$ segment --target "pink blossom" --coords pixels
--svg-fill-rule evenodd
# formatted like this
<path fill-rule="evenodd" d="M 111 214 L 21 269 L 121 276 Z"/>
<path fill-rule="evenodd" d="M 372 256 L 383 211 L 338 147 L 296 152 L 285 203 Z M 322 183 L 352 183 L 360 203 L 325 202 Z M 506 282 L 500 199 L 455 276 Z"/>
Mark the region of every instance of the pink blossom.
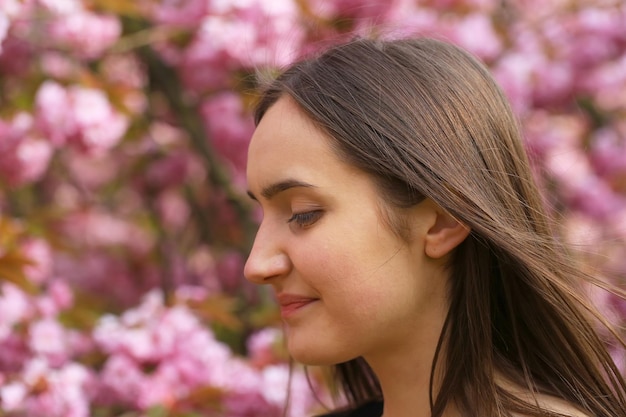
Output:
<path fill-rule="evenodd" d="M 23 383 L 18 381 L 7 384 L 3 384 L 0 388 L 0 399 L 2 403 L 2 407 L 4 411 L 9 412 L 19 411 L 23 403 L 28 395 L 28 389 Z"/>
<path fill-rule="evenodd" d="M 595 98 L 596 105 L 606 111 L 617 111 L 626 108 L 626 74 L 626 51 L 622 56 L 618 59 L 605 62 L 588 72 L 581 74 L 578 80 L 578 85 L 582 92 Z"/>
<path fill-rule="evenodd" d="M 84 7 L 80 0 L 37 0 L 40 5 L 51 12 L 56 15 L 65 15 L 77 13 L 84 11 Z"/>
<path fill-rule="evenodd" d="M 247 148 L 254 126 L 251 116 L 245 112 L 241 97 L 231 92 L 225 92 L 212 97 L 203 103 L 201 111 L 209 137 L 216 151 L 230 163 L 235 181 L 243 185 L 247 153 Z"/>
<path fill-rule="evenodd" d="M 232 293 L 240 288 L 243 283 L 243 267 L 245 260 L 239 252 L 234 251 L 230 251 L 221 255 L 217 264 L 216 270 L 217 276 L 221 284 L 223 291 Z"/>
<path fill-rule="evenodd" d="M 599 174 L 609 178 L 616 178 L 620 176 L 626 176 L 626 136 L 608 126 L 595 132 L 594 132 L 590 155 L 594 168 Z"/>
<path fill-rule="evenodd" d="M 537 62 L 538 65 L 535 67 L 533 77 L 534 81 L 533 97 L 534 101 L 537 106 L 552 106 L 568 102 L 571 99 L 572 89 L 574 82 L 574 76 L 572 68 L 567 63 L 551 62 L 542 60 Z"/>
<path fill-rule="evenodd" d="M 271 2 L 258 0 L 252 0 L 244 2 L 225 2 L 213 13 L 209 14 L 203 19 L 194 39 L 183 53 L 181 69 L 183 78 L 192 91 L 208 91 L 230 83 L 231 72 L 239 68 L 255 68 L 261 65 L 283 66 L 293 61 L 298 55 L 304 39 L 304 32 L 302 26 L 298 24 L 299 15 L 295 2 L 284 0 Z M 211 67 L 210 71 L 202 70 Z"/>
<path fill-rule="evenodd" d="M 164 189 L 179 186 L 187 179 L 192 162 L 193 156 L 184 151 L 173 151 L 152 163 L 147 169 L 144 177 L 146 186 L 150 189 Z"/>
<path fill-rule="evenodd" d="M 33 417 L 88 417 L 90 413 L 88 389 L 91 381 L 91 376 L 89 372 L 84 366 L 74 363 L 69 363 L 58 369 L 51 368 L 45 360 L 39 359 L 33 359 L 26 365 L 23 375 L 25 385 L 30 388 L 40 385 L 45 387 L 43 391 L 37 394 L 27 397 L 20 408 L 26 415 Z"/>
<path fill-rule="evenodd" d="M 61 146 L 66 143 L 68 136 L 73 135 L 75 130 L 75 124 L 71 114 L 71 101 L 65 89 L 60 85 L 51 81 L 45 81 L 39 88 L 35 97 L 36 115 L 36 123 L 38 127 L 43 133 L 46 138 L 55 146 Z"/>
<path fill-rule="evenodd" d="M 19 372 L 27 361 L 32 357 L 27 343 L 24 339 L 23 335 L 15 331 L 4 337 L 0 342 L 0 370 L 4 372 L 11 373 Z"/>
<path fill-rule="evenodd" d="M 532 104 L 532 88 L 533 70 L 535 57 L 531 55 L 514 53 L 509 53 L 501 58 L 492 70 L 496 79 L 508 98 L 517 114 L 523 114 L 529 110 Z"/>
<path fill-rule="evenodd" d="M 113 147 L 120 141 L 128 126 L 127 118 L 115 110 L 104 93 L 99 90 L 74 86 L 67 89 L 52 81 L 46 81 L 40 87 L 35 98 L 36 106 L 36 125 L 47 138 L 56 146 L 61 146 L 68 142 L 87 152 L 100 153 Z"/>
<path fill-rule="evenodd" d="M 24 6 L 23 2 L 19 0 L 0 0 L 0 11 L 8 17 L 10 18 L 14 18 L 19 15 L 22 10 Z"/>
<path fill-rule="evenodd" d="M 559 158 L 561 154 L 576 153 L 582 161 L 585 156 L 579 154 L 582 147 L 582 140 L 587 134 L 588 126 L 585 120 L 575 116 L 566 114 L 562 115 L 555 115 L 542 110 L 536 110 L 527 115 L 524 121 L 526 146 L 532 155 L 541 159 L 554 157 Z M 587 163 L 583 161 L 581 163 L 586 165 Z"/>
<path fill-rule="evenodd" d="M 111 183 L 119 174 L 120 168 L 123 162 L 120 160 L 119 155 L 113 155 L 110 153 L 86 153 L 79 151 L 75 151 L 72 149 L 65 149 L 66 163 L 67 167 L 71 173 L 74 181 L 79 184 L 81 189 L 97 192 L 104 186 Z"/>
<path fill-rule="evenodd" d="M 63 364 L 68 358 L 68 348 L 66 331 L 62 325 L 57 321 L 51 318 L 47 318 L 30 324 L 29 329 L 29 339 L 28 344 L 34 355 L 40 355 L 47 358 L 51 364 Z"/>
<path fill-rule="evenodd" d="M 27 265 L 24 272 L 33 282 L 40 284 L 44 282 L 49 278 L 52 271 L 52 254 L 50 246 L 46 240 L 39 238 L 40 239 L 30 238 L 22 246 L 23 254 L 32 261 L 32 264 Z"/>
<path fill-rule="evenodd" d="M 126 117 L 114 110 L 104 93 L 98 90 L 78 87 L 74 87 L 69 90 L 69 94 L 72 101 L 73 109 L 73 117 L 77 128 L 80 133 L 80 143 L 86 150 L 93 151 L 103 151 L 111 148 L 118 143 L 126 131 L 128 124 Z"/>
<path fill-rule="evenodd" d="M 10 122 L 6 123 L 0 119 L 0 178 L 4 178 L 9 185 L 18 186 L 33 182 L 41 178 L 47 169 L 52 153 L 51 146 L 46 142 L 33 136 L 33 120 L 31 115 L 22 112 L 14 116 Z"/>
<path fill-rule="evenodd" d="M 23 291 L 13 284 L 9 283 L 2 283 L 0 287 L 1 288 L 0 297 L 0 341 L 10 334 L 14 325 L 30 318 L 33 314 L 30 299 Z"/>
<path fill-rule="evenodd" d="M 46 292 L 38 297 L 34 302 L 38 312 L 43 317 L 56 317 L 59 313 L 68 308 L 73 304 L 74 298 L 74 293 L 65 280 L 55 279 L 48 282 L 46 288 Z"/>
<path fill-rule="evenodd" d="M 181 300 L 191 299 L 192 300 L 204 299 L 209 295 L 219 294 L 222 290 L 222 286 L 216 272 L 216 261 L 213 249 L 207 245 L 200 245 L 191 253 L 187 259 L 187 264 L 188 272 L 192 278 L 195 285 L 185 286 L 177 290 L 177 295 L 180 291 Z"/>
<path fill-rule="evenodd" d="M 489 16 L 481 13 L 474 13 L 465 16 L 457 22 L 452 25 L 451 36 L 451 40 L 481 58 L 486 60 L 495 58 L 502 50 L 502 43 Z"/>
<path fill-rule="evenodd" d="M 180 193 L 181 192 L 170 190 L 172 191 L 165 191 L 160 194 L 156 202 L 156 207 L 163 222 L 163 226 L 171 230 L 181 230 L 184 226 L 188 224 L 191 212 L 188 202 Z"/>
<path fill-rule="evenodd" d="M 12 22 L 12 26 L 10 27 L 8 32 L 0 45 L 0 69 L 5 76 L 23 77 L 24 73 L 29 71 L 35 47 L 24 39 L 19 37 L 14 34 L 15 30 L 16 22 Z"/>
<path fill-rule="evenodd" d="M 71 232 L 79 233 L 84 237 L 86 241 L 93 245 L 100 245 L 104 246 L 117 245 L 124 245 L 129 239 L 131 224 L 102 210 L 93 210 L 79 214 L 77 212 L 72 220 L 77 222 L 81 225 Z M 75 238 L 81 238 L 77 234 Z"/>
<path fill-rule="evenodd" d="M 201 325 L 186 307 L 182 306 L 167 307 L 163 305 L 162 295 L 156 291 L 151 291 L 139 306 L 124 313 L 118 318 L 111 316 L 104 317 L 94 331 L 94 339 L 103 350 L 111 355 L 103 371 L 102 378 L 104 390 L 132 402 L 141 409 L 157 404 L 168 403 L 185 396 L 192 390 L 203 386 L 228 387 L 243 376 L 242 371 L 257 383 L 259 377 L 243 363 L 233 360 L 227 347 L 214 339 L 209 329 Z M 148 372 L 141 371 L 144 364 L 152 369 Z M 251 383 L 245 387 L 255 386 Z"/>
<path fill-rule="evenodd" d="M 178 26 L 186 28 L 192 28 L 200 23 L 202 19 L 206 16 L 209 11 L 209 6 L 212 2 L 205 0 L 164 0 L 153 5 L 153 14 L 155 21 L 161 24 Z"/>
<path fill-rule="evenodd" d="M 2 166 L 0 169 L 0 175 L 4 176 L 10 185 L 17 186 L 34 182 L 38 180 L 43 176 L 47 169 L 52 155 L 52 148 L 48 142 L 30 137 L 22 137 L 12 153 L 0 156 L 0 162 Z"/>
<path fill-rule="evenodd" d="M 56 274 L 64 279 L 74 287 L 89 294 L 104 298 L 121 306 L 129 306 L 137 302 L 145 291 L 158 285 L 159 273 L 153 265 L 139 265 L 133 269 L 129 264 L 129 258 L 100 248 L 81 247 L 81 257 L 72 256 L 62 252 L 57 253 L 55 259 L 55 266 Z M 132 252 L 136 251 L 131 240 L 123 247 Z M 141 256 L 142 252 L 136 252 L 136 256 Z"/>
<path fill-rule="evenodd" d="M 490 13 L 495 8 L 501 6 L 496 0 L 427 0 L 423 5 L 444 11 L 452 9 L 466 9 L 479 10 L 484 13 Z"/>
<path fill-rule="evenodd" d="M 70 13 L 63 14 L 54 19 L 50 25 L 49 30 L 50 42 L 54 43 L 70 50 L 77 56 L 92 59 L 100 57 L 103 53 L 117 41 L 121 34 L 121 24 L 117 17 L 109 15 L 101 15 L 85 11 L 78 11 Z"/>
<path fill-rule="evenodd" d="M 123 54 L 119 53 L 112 55 L 108 55 L 103 58 L 101 62 L 101 70 L 106 80 L 112 83 L 125 86 L 130 88 L 137 89 L 143 88 L 147 82 L 147 76 L 145 66 L 134 54 Z"/>
<path fill-rule="evenodd" d="M 263 367 L 269 364 L 275 363 L 283 359 L 278 351 L 277 347 L 282 346 L 283 340 L 281 330 L 271 327 L 267 327 L 252 334 L 247 341 L 247 355 L 253 365 L 260 367 Z"/>
<path fill-rule="evenodd" d="M 2 54 L 2 44 L 4 40 L 7 35 L 10 23 L 9 18 L 6 13 L 2 10 L 0 10 L 0 54 Z"/>
<path fill-rule="evenodd" d="M 40 57 L 40 63 L 42 71 L 49 77 L 59 79 L 70 79 L 77 76 L 80 69 L 71 58 L 61 53 L 53 51 L 44 52 Z"/>
<path fill-rule="evenodd" d="M 367 20 L 369 25 L 383 23 L 386 19 L 388 15 L 392 14 L 393 10 L 401 2 L 397 0 L 385 1 L 341 0 L 307 0 L 307 6 L 316 14 L 327 19 L 341 17 L 345 18 L 347 17 L 359 20 Z"/>
<path fill-rule="evenodd" d="M 309 383 L 303 369 L 295 366 L 291 371 L 288 364 L 282 363 L 265 367 L 261 372 L 262 384 L 262 394 L 268 403 L 281 407 L 287 407 L 287 417 L 298 417 L 310 414 L 317 404 L 315 398 L 312 394 L 312 388 L 321 391 L 319 387 L 315 387 L 315 382 Z M 289 401 L 287 404 L 287 395 L 289 392 Z M 322 391 L 317 394 L 322 396 Z"/>
<path fill-rule="evenodd" d="M 138 363 L 125 355 L 118 353 L 114 353 L 109 356 L 98 378 L 98 396 L 97 400 L 100 402 L 114 404 L 119 403 L 133 405 L 137 402 L 138 397 L 143 388 L 149 386 L 147 378 L 140 369 Z"/>

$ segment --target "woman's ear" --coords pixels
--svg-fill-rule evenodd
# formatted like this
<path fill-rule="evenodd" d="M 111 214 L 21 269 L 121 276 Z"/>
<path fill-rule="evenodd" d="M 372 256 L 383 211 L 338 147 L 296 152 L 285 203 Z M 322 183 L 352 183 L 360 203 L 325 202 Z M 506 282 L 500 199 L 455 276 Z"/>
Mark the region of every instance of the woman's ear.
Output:
<path fill-rule="evenodd" d="M 424 249 L 427 256 L 431 258 L 438 259 L 448 254 L 466 238 L 470 232 L 470 228 L 460 222 L 444 210 L 437 206 L 435 221 L 427 232 L 425 239 L 425 244 Z"/>

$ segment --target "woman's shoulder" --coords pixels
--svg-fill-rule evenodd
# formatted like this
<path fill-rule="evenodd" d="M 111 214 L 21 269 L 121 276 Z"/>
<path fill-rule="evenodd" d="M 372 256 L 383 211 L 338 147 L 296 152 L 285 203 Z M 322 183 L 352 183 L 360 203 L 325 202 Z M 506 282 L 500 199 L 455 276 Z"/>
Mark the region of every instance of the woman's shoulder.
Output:
<path fill-rule="evenodd" d="M 378 417 L 382 416 L 383 406 L 382 402 L 378 401 L 372 401 L 374 402 L 369 402 L 354 408 L 344 409 L 325 414 L 317 417 Z"/>

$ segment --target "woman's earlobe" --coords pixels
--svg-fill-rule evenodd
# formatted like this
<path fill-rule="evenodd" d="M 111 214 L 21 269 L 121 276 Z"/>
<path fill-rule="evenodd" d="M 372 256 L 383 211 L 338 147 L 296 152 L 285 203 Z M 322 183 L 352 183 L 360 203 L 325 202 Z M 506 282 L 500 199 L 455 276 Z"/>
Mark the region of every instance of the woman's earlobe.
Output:
<path fill-rule="evenodd" d="M 469 227 L 459 221 L 443 210 L 439 210 L 435 222 L 426 234 L 424 250 L 427 256 L 435 259 L 440 258 L 448 254 L 456 247 L 465 240 L 471 231 Z"/>

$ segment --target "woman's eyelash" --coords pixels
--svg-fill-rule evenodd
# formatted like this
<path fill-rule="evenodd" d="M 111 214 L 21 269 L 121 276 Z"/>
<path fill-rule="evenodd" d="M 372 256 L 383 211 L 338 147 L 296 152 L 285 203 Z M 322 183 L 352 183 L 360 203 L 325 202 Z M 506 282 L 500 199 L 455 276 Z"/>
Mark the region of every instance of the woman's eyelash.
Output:
<path fill-rule="evenodd" d="M 294 223 L 300 227 L 305 227 L 309 226 L 313 224 L 320 218 L 322 214 L 322 210 L 314 210 L 306 212 L 298 213 L 294 213 L 291 218 L 288 219 L 287 223 Z"/>

